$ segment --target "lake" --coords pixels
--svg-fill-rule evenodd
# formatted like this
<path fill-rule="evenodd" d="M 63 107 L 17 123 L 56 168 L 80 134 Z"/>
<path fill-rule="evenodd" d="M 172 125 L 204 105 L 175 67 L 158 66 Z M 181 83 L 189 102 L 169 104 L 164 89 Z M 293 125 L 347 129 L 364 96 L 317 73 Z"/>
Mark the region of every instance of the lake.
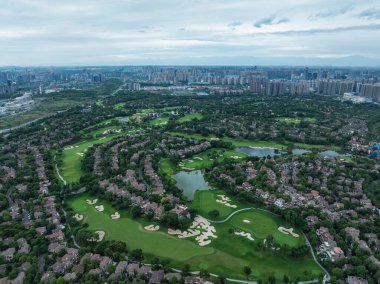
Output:
<path fill-rule="evenodd" d="M 188 200 L 192 200 L 194 196 L 195 191 L 198 190 L 207 190 L 211 189 L 211 188 L 205 180 L 204 177 L 203 173 L 199 170 L 195 171 L 189 171 L 191 172 L 182 171 L 172 176 L 175 181 L 176 179 L 176 186 L 183 191 L 184 197 L 185 195 Z"/>
<path fill-rule="evenodd" d="M 337 157 L 352 156 L 351 154 L 341 154 L 335 151 L 329 150 L 328 151 L 324 151 L 317 154 L 324 157 Z"/>
<path fill-rule="evenodd" d="M 272 148 L 267 148 L 249 147 L 239 147 L 241 148 L 236 148 L 235 151 L 238 152 L 246 154 L 250 156 L 260 157 L 264 157 L 268 156 L 268 155 L 272 157 L 277 155 L 281 155 L 283 152 L 280 151 Z"/>

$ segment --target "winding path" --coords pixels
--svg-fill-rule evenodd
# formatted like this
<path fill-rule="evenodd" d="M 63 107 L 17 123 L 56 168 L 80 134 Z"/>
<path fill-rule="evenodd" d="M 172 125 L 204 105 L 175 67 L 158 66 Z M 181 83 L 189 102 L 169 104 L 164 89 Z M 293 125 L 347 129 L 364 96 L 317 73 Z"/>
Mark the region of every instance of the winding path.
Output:
<path fill-rule="evenodd" d="M 67 185 L 67 182 L 66 181 L 62 176 L 59 171 L 59 169 L 57 163 L 55 165 L 56 172 L 58 176 L 65 186 Z M 54 157 L 54 161 L 56 161 L 56 154 Z"/>
<path fill-rule="evenodd" d="M 303 235 L 307 245 L 314 260 L 320 268 L 324 271 L 325 275 L 323 279 L 323 283 L 327 283 L 331 281 L 331 277 L 329 273 L 319 262 L 317 258 L 314 253 L 313 248 L 310 242 L 304 232 L 302 232 Z M 273 214 L 275 214 L 274 213 L 268 210 L 259 208 L 249 207 L 250 208 L 245 208 L 237 210 L 233 212 L 228 216 L 225 219 L 216 221 L 207 219 L 209 222 L 216 223 L 223 223 L 229 220 L 235 215 L 243 211 L 254 210 L 259 210 Z M 227 279 L 228 281 L 235 282 L 244 283 L 255 284 L 256 282 L 249 281 L 245 281 L 233 279 Z M 312 280 L 308 281 L 298 282 L 298 284 L 303 284 L 314 283 L 318 282 L 317 278 L 316 280 Z M 218 277 L 218 275 L 209 274 L 216 277 Z"/>

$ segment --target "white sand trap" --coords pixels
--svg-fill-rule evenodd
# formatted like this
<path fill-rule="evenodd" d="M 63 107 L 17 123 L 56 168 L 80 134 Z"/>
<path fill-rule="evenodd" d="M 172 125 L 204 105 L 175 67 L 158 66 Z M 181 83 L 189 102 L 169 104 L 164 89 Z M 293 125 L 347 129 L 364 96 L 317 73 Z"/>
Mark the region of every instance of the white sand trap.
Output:
<path fill-rule="evenodd" d="M 216 202 L 219 203 L 223 204 L 224 205 L 231 208 L 237 208 L 237 206 L 230 203 L 231 199 L 230 198 L 223 195 L 216 195 L 221 199 L 217 199 Z"/>
<path fill-rule="evenodd" d="M 238 156 L 231 156 L 231 158 L 237 160 L 235 159 L 240 159 L 240 157 Z"/>
<path fill-rule="evenodd" d="M 98 235 L 97 239 L 94 237 L 87 239 L 87 241 L 94 242 L 100 242 L 104 239 L 105 235 L 105 232 L 103 231 L 95 231 L 95 235 L 96 234 Z"/>
<path fill-rule="evenodd" d="M 100 212 L 104 211 L 104 206 L 102 205 L 97 205 L 99 206 L 95 206 L 95 209 Z"/>
<path fill-rule="evenodd" d="M 241 231 L 239 232 L 235 232 L 235 235 L 241 236 L 247 238 L 249 240 L 254 241 L 254 239 L 250 233 Z"/>
<path fill-rule="evenodd" d="M 90 200 L 88 199 L 86 200 L 87 204 L 92 205 L 93 205 L 97 203 L 98 199 Z"/>
<path fill-rule="evenodd" d="M 157 231 L 161 228 L 157 225 L 147 225 L 149 226 L 145 226 L 144 229 L 148 231 Z"/>
<path fill-rule="evenodd" d="M 79 148 L 79 146 L 75 146 L 75 148 Z"/>
<path fill-rule="evenodd" d="M 182 234 L 182 231 L 177 229 L 178 230 L 176 230 L 169 228 L 168 230 L 168 234 L 171 235 L 178 235 Z"/>
<path fill-rule="evenodd" d="M 243 222 L 248 224 L 252 222 L 251 221 L 246 219 L 244 219 Z"/>
<path fill-rule="evenodd" d="M 64 150 L 69 150 L 74 148 L 74 146 L 67 146 L 69 147 L 65 147 Z"/>
<path fill-rule="evenodd" d="M 201 161 L 204 159 L 200 157 L 195 157 L 193 158 Z"/>
<path fill-rule="evenodd" d="M 115 213 L 111 215 L 111 219 L 119 219 L 120 217 L 120 213 L 119 212 L 115 212 Z"/>
<path fill-rule="evenodd" d="M 99 141 L 102 140 L 106 139 L 106 137 L 103 137 L 99 139 Z"/>
<path fill-rule="evenodd" d="M 200 246 L 205 246 L 210 244 L 211 242 L 210 238 L 217 238 L 215 227 L 211 225 L 209 221 L 203 217 L 202 217 L 198 215 L 194 219 L 193 223 L 187 231 L 175 230 L 169 228 L 168 230 L 168 234 L 173 235 L 177 235 L 179 239 L 180 238 L 187 238 L 196 236 L 196 240 Z"/>
<path fill-rule="evenodd" d="M 84 153 L 80 152 L 75 153 L 81 157 L 85 156 L 84 155 Z"/>
<path fill-rule="evenodd" d="M 292 231 L 295 229 L 292 228 L 288 229 L 281 226 L 279 227 L 278 228 L 278 229 L 281 233 L 289 235 L 287 234 L 291 234 L 293 237 L 297 238 L 300 236 Z"/>
<path fill-rule="evenodd" d="M 78 214 L 78 213 L 74 215 L 73 218 L 74 218 L 78 221 L 79 221 L 83 220 L 84 216 L 82 214 Z"/>

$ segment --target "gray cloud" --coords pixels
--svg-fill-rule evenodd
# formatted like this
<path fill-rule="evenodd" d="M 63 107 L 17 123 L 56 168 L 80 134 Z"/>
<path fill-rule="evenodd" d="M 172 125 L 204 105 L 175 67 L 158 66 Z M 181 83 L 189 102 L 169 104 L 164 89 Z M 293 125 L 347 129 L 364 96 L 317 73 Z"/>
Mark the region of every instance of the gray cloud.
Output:
<path fill-rule="evenodd" d="M 378 31 L 380 28 L 380 24 L 371 24 L 367 25 L 349 26 L 344 27 L 328 28 L 320 28 L 304 30 L 290 30 L 275 32 L 267 32 L 264 34 L 271 35 L 281 35 L 288 36 L 293 35 L 306 36 L 318 34 L 329 33 L 338 33 L 350 31 Z M 251 35 L 255 35 L 258 33 L 255 33 Z"/>
<path fill-rule="evenodd" d="M 377 20 L 380 19 L 380 10 L 373 9 L 369 9 L 364 11 L 359 14 L 359 17 L 369 19 L 373 19 Z"/>
<path fill-rule="evenodd" d="M 309 17 L 310 20 L 316 20 L 320 18 L 328 18 L 346 14 L 354 9 L 353 8 L 352 6 L 346 6 L 348 7 L 344 7 L 337 9 L 330 10 L 318 12 L 319 13 L 311 14 Z"/>
<path fill-rule="evenodd" d="M 234 21 L 230 23 L 229 22 L 228 27 L 231 27 L 229 28 L 234 29 L 238 26 L 241 26 L 243 23 L 240 21 Z"/>
<path fill-rule="evenodd" d="M 272 15 L 274 16 L 266 17 L 262 18 L 257 21 L 254 23 L 254 27 L 259 28 L 263 27 L 264 26 L 273 25 L 277 25 L 282 23 L 286 23 L 290 21 L 288 20 L 290 19 L 286 18 L 277 19 L 277 17 L 276 15 Z"/>
<path fill-rule="evenodd" d="M 190 0 L 186 1 L 170 0 L 75 0 L 55 1 L 53 6 L 50 0 L 14 0 L 3 2 L 0 11 L 0 65 L 8 65 L 113 64 L 136 64 L 154 62 L 170 62 L 180 64 L 184 62 L 183 58 L 194 58 L 207 64 L 210 58 L 232 58 L 261 57 L 296 57 L 311 58 L 349 56 L 357 55 L 371 57 L 379 57 L 380 43 L 379 9 L 374 9 L 379 0 L 356 1 L 352 0 L 337 1 L 315 0 L 294 1 L 290 0 L 237 0 Z M 311 21 L 309 15 L 313 15 L 316 20 Z M 257 20 L 252 24 L 252 19 Z"/>

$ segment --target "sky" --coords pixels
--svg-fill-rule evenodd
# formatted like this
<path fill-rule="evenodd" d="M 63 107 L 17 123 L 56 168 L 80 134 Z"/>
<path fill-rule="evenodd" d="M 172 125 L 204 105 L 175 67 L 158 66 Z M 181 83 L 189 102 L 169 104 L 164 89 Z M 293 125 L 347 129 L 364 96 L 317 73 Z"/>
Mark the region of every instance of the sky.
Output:
<path fill-rule="evenodd" d="M 380 0 L 374 0 L 262 0 L 90 0 L 13 0 L 1 2 L 0 17 L 0 66 L 77 65 L 253 65 L 335 65 L 380 66 Z"/>

